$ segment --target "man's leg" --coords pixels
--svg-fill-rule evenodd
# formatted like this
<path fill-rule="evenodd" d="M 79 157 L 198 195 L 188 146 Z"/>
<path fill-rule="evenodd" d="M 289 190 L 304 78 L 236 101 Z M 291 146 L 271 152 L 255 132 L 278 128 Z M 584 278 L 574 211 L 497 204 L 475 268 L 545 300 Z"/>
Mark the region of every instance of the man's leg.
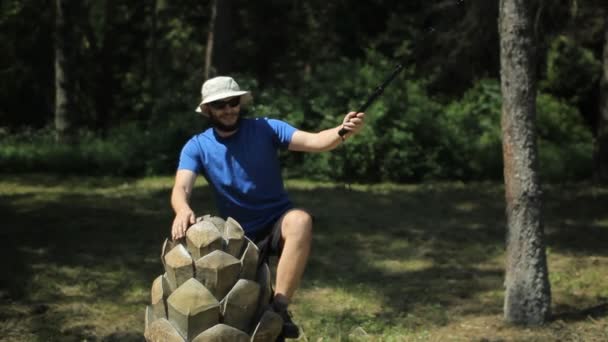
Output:
<path fill-rule="evenodd" d="M 283 249 L 277 265 L 274 302 L 280 302 L 287 305 L 291 299 L 298 286 L 306 266 L 311 246 L 312 238 L 312 226 L 313 220 L 310 214 L 303 210 L 295 209 L 286 213 L 280 222 L 281 235 L 283 243 Z"/>

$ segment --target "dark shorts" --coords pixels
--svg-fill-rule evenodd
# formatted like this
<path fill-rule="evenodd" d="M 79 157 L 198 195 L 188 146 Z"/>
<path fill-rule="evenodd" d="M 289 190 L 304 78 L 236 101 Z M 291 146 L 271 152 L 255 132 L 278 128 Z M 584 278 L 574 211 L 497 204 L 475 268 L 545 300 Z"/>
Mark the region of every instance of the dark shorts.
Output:
<path fill-rule="evenodd" d="M 284 217 L 290 212 L 294 210 L 300 210 L 309 214 L 314 222 L 314 217 L 308 210 L 301 208 L 293 208 L 284 212 L 275 222 L 259 232 L 251 239 L 259 248 L 262 256 L 266 258 L 270 256 L 280 256 L 283 248 L 283 242 L 281 228 Z"/>

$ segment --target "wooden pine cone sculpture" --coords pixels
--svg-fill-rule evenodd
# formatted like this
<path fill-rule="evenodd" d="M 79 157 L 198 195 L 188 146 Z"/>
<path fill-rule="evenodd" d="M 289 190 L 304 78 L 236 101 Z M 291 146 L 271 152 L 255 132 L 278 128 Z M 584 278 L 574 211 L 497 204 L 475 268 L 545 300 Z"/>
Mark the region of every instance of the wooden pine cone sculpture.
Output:
<path fill-rule="evenodd" d="M 145 318 L 145 339 L 150 342 L 191 341 L 195 342 L 210 341 L 275 341 L 280 334 L 283 322 L 282 318 L 270 308 L 272 289 L 269 267 L 267 263 L 259 263 L 260 252 L 257 246 L 245 236 L 242 228 L 238 222 L 231 218 L 226 220 L 206 214 L 187 230 L 185 244 L 166 239 L 163 245 L 161 256 L 165 272 L 154 280 L 151 291 L 151 304 L 146 307 Z"/>

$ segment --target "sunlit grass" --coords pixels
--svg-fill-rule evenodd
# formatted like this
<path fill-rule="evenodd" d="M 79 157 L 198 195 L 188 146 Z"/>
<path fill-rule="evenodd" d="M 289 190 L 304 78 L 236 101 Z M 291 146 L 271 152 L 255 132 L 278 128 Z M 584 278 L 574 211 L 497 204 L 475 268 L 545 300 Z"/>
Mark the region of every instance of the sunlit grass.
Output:
<path fill-rule="evenodd" d="M 518 328 L 505 325 L 502 320 L 505 221 L 502 186 L 493 183 L 377 184 L 352 184 L 349 191 L 341 184 L 291 180 L 286 185 L 296 204 L 310 209 L 315 216 L 315 234 L 313 252 L 303 281 L 292 306 L 296 321 L 300 323 L 308 341 L 439 341 L 503 340 L 508 341 L 608 340 L 608 192 L 608 188 L 582 184 L 546 186 L 545 224 L 555 320 L 541 328 Z M 0 210 L 3 247 L 0 251 L 5 271 L 0 278 L 0 341 L 71 341 L 98 340 L 114 336 L 126 341 L 139 339 L 143 330 L 143 309 L 148 301 L 150 284 L 162 270 L 159 253 L 162 241 L 168 235 L 172 214 L 168 202 L 173 177 L 157 177 L 140 179 L 50 176 L 46 175 L 3 175 L 0 179 Z M 193 197 L 196 214 L 215 213 L 211 194 L 203 180 L 199 178 Z"/>

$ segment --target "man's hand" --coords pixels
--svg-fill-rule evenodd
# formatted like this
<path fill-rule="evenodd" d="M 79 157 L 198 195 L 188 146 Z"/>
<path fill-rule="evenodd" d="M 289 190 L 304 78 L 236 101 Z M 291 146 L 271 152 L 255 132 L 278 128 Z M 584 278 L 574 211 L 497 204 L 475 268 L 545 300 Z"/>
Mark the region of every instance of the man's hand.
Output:
<path fill-rule="evenodd" d="M 348 131 L 347 135 L 357 134 L 362 128 L 364 124 L 365 113 L 349 112 L 345 117 L 342 124 L 343 128 Z"/>
<path fill-rule="evenodd" d="M 185 209 L 177 213 L 172 226 L 172 239 L 175 240 L 179 239 L 185 236 L 187 228 L 191 225 L 195 223 L 196 219 L 195 215 L 193 211 L 189 209 Z"/>

